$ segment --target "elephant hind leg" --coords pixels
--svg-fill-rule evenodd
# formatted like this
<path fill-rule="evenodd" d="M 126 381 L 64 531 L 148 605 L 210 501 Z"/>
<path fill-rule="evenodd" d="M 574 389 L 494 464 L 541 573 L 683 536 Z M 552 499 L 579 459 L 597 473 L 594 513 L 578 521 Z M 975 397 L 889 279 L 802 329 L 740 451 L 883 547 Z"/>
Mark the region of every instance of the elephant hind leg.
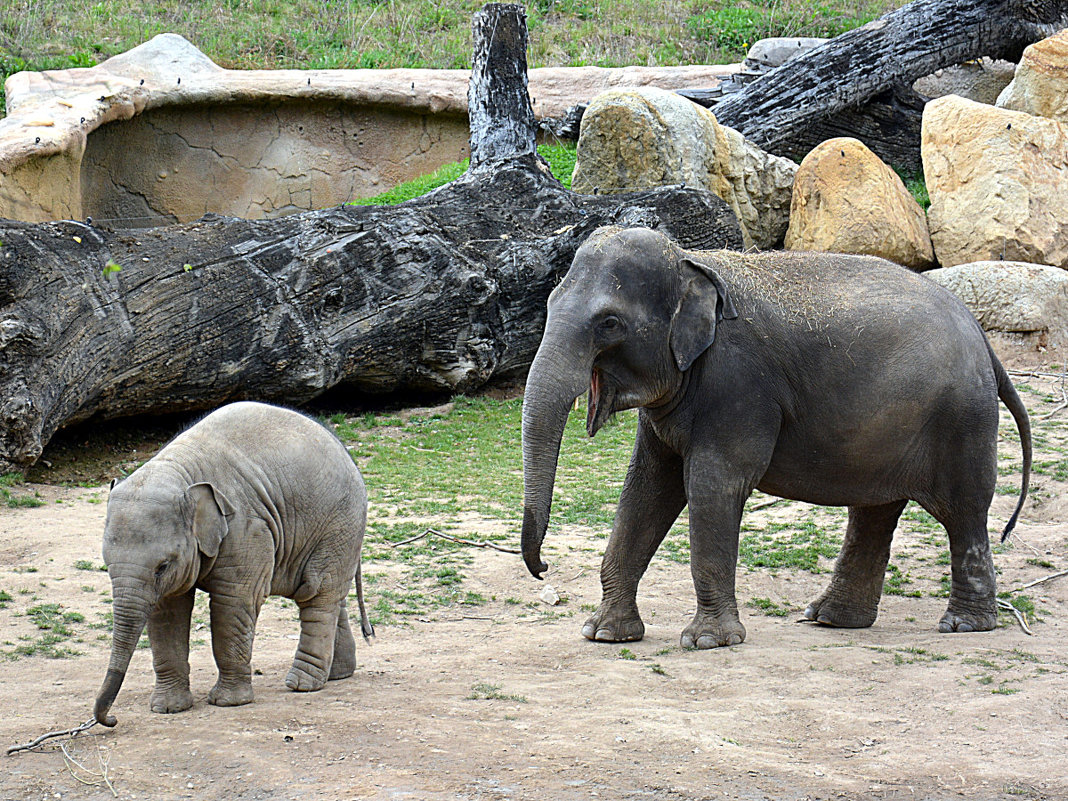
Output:
<path fill-rule="evenodd" d="M 984 512 L 967 517 L 940 519 L 949 536 L 951 559 L 951 590 L 947 610 L 937 625 L 941 633 L 984 631 L 995 629 L 997 622 L 996 582 L 987 528 L 987 516 Z"/>
<path fill-rule="evenodd" d="M 356 660 L 355 641 L 350 626 L 346 600 L 342 599 L 335 634 L 333 660 L 328 680 L 335 680 L 347 678 L 355 672 Z"/>
<path fill-rule="evenodd" d="M 805 609 L 805 617 L 820 624 L 846 628 L 862 628 L 871 626 L 876 619 L 893 535 L 899 517 L 908 501 L 902 500 L 879 506 L 865 507 L 850 507 L 848 524 L 844 542 L 836 563 L 832 580 L 826 591 Z"/>
<path fill-rule="evenodd" d="M 339 621 L 342 608 L 336 594 L 320 594 L 306 601 L 299 601 L 301 632 L 293 662 L 285 680 L 286 686 L 291 690 L 304 692 L 320 690 L 331 676 Z M 353 643 L 353 655 L 356 648 Z"/>

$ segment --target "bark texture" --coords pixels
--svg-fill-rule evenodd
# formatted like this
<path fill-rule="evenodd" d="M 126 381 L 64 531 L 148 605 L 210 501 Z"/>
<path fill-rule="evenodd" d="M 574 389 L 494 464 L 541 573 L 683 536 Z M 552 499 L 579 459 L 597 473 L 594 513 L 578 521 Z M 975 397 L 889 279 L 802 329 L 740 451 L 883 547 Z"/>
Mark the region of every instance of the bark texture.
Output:
<path fill-rule="evenodd" d="M 1017 61 L 1026 46 L 1068 26 L 1068 0 L 918 0 L 792 59 L 716 103 L 712 108 L 719 122 L 733 128 L 765 150 L 778 155 L 801 158 L 817 143 L 837 135 L 859 138 L 888 163 L 914 167 L 919 165 L 919 121 L 923 101 L 908 88 L 917 79 L 943 68 L 983 56 Z M 699 103 L 701 96 L 685 93 Z"/>
<path fill-rule="evenodd" d="M 741 247 L 737 221 L 723 202 L 706 191 L 676 188 L 604 197 L 572 194 L 553 179 L 534 151 L 534 125 L 526 95 L 515 88 L 525 81 L 522 12 L 519 6 L 488 6 L 475 26 L 476 53 L 493 65 L 502 51 L 520 64 L 486 71 L 472 85 L 472 120 L 481 120 L 472 139 L 473 167 L 464 177 L 421 198 L 393 207 L 342 207 L 270 220 L 253 221 L 210 215 L 194 223 L 133 231 L 110 231 L 73 221 L 34 224 L 0 220 L 0 471 L 27 468 L 58 428 L 89 418 L 204 408 L 243 398 L 299 404 L 339 385 L 361 392 L 473 390 L 495 378 L 522 375 L 535 355 L 544 324 L 545 301 L 583 240 L 600 224 L 643 225 L 663 229 L 687 248 Z"/>

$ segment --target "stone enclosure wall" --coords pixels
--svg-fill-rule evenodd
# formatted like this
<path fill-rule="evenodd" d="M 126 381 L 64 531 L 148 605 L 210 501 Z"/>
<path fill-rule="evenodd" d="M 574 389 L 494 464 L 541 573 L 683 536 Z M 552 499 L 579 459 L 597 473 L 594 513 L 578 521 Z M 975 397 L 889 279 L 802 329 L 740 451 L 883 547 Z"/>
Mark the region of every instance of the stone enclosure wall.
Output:
<path fill-rule="evenodd" d="M 468 156 L 467 70 L 224 70 L 183 38 L 167 33 L 92 68 L 11 75 L 6 84 L 9 116 L 0 121 L 0 216 L 35 222 L 59 219 L 115 219 L 137 225 L 190 221 L 211 212 L 253 219 L 330 206 L 374 194 Z M 722 66 L 534 69 L 529 71 L 529 91 L 538 118 L 563 117 L 571 105 L 584 104 L 606 88 L 647 86 L 688 88 L 714 86 L 737 66 Z"/>

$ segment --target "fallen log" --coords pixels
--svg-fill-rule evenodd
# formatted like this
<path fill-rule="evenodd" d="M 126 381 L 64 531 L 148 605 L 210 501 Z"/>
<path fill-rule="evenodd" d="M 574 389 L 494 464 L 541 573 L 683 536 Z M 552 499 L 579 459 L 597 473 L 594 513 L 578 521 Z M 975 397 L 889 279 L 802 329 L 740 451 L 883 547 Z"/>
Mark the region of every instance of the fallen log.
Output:
<path fill-rule="evenodd" d="M 801 159 L 814 145 L 831 136 L 852 135 L 866 142 L 879 156 L 899 166 L 908 154 L 914 167 L 919 164 L 918 98 L 909 88 L 915 80 L 943 68 L 983 56 L 1018 61 L 1024 47 L 1068 26 L 1068 0 L 916 0 L 858 29 L 852 30 L 789 60 L 736 92 L 724 96 L 711 108 L 721 124 L 734 128 L 761 148 L 778 155 Z"/>
<path fill-rule="evenodd" d="M 242 397 L 298 404 L 339 385 L 361 393 L 408 391 L 471 391 L 494 379 L 521 376 L 534 356 L 543 328 L 546 297 L 569 265 L 575 250 L 594 228 L 604 224 L 645 225 L 665 230 L 687 247 L 742 247 L 737 220 L 719 197 L 698 190 L 668 187 L 634 194 L 599 197 L 573 194 L 553 179 L 534 149 L 535 125 L 526 91 L 526 27 L 521 6 L 490 4 L 474 18 L 475 68 L 470 90 L 472 167 L 462 178 L 423 197 L 395 207 L 346 206 L 271 220 L 246 220 L 210 215 L 195 223 L 115 232 L 74 220 L 35 224 L 0 220 L 0 471 L 23 470 L 34 462 L 57 429 L 86 419 L 207 408 Z"/>

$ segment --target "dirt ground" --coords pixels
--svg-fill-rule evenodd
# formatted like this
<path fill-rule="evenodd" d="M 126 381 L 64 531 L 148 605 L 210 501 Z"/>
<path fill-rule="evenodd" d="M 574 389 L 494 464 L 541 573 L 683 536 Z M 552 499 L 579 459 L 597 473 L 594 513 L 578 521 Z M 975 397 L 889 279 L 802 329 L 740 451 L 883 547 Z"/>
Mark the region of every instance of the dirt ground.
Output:
<path fill-rule="evenodd" d="M 550 609 L 538 599 L 544 585 L 529 577 L 518 555 L 475 550 L 463 586 L 489 600 L 481 606 L 438 609 L 405 625 L 382 625 L 371 647 L 359 642 L 356 675 L 313 694 L 291 694 L 283 684 L 298 632 L 292 609 L 270 602 L 260 620 L 254 654 L 256 703 L 240 708 L 215 708 L 204 700 L 215 678 L 207 631 L 195 631 L 191 660 L 195 707 L 179 715 L 152 714 L 147 707 L 153 678 L 149 651 L 138 651 L 113 711 L 120 721 L 113 731 L 96 727 L 60 751 L 25 752 L 0 758 L 0 799 L 107 799 L 114 795 L 98 778 L 105 771 L 117 797 L 124 799 L 855 799 L 1068 799 L 1068 576 L 1027 589 L 1039 616 L 1029 637 L 1009 618 L 993 633 L 939 635 L 935 629 L 945 598 L 887 595 L 870 630 L 837 630 L 798 622 L 799 613 L 830 575 L 760 569 L 739 571 L 738 599 L 768 598 L 792 613 L 779 618 L 745 606 L 746 643 L 702 653 L 678 648 L 679 635 L 694 610 L 688 566 L 658 557 L 641 585 L 639 602 L 647 627 L 645 640 L 625 646 L 587 642 L 578 633 L 590 605 L 599 602 L 598 565 L 603 541 L 565 529 L 546 541 L 550 583 L 564 600 Z M 0 707 L 8 710 L 2 730 L 5 748 L 88 719 L 109 658 L 106 631 L 85 627 L 106 613 L 107 573 L 74 566 L 82 560 L 99 563 L 107 489 L 33 485 L 46 504 L 37 508 L 0 509 L 0 588 L 12 597 L 0 613 L 0 640 L 5 651 L 35 630 L 25 610 L 33 603 L 56 603 L 85 614 L 76 655 L 58 660 L 35 655 L 0 662 Z M 1001 589 L 1009 589 L 1068 567 L 1068 505 L 1061 482 L 1038 476 L 1039 501 L 1029 506 L 1013 546 L 995 553 Z M 992 530 L 1007 517 L 1016 499 L 1001 493 L 994 500 Z M 893 548 L 912 548 L 913 565 L 922 545 L 899 534 Z"/>

